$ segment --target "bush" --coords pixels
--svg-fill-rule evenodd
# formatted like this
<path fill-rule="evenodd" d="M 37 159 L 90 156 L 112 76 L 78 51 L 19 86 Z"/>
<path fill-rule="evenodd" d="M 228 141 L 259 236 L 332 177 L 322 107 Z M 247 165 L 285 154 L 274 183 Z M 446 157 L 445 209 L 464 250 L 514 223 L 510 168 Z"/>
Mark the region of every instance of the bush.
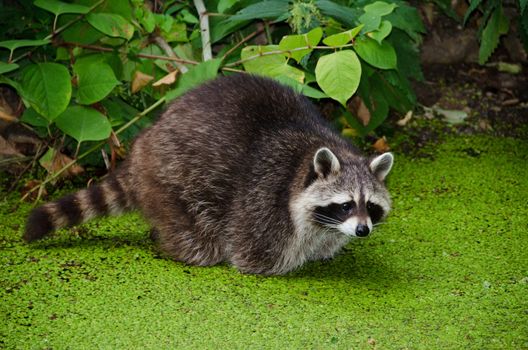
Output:
<path fill-rule="evenodd" d="M 416 9 L 402 1 L 278 0 L 214 0 L 207 2 L 207 14 L 202 0 L 157 2 L 141 1 L 80 0 L 69 3 L 55 0 L 37 0 L 32 4 L 26 1 L 4 6 L 2 18 L 6 30 L 0 37 L 0 82 L 16 89 L 27 107 L 20 119 L 47 140 L 46 160 L 66 150 L 78 160 L 101 162 L 101 157 L 86 157 L 104 146 L 105 152 L 119 153 L 121 145 L 129 140 L 150 121 L 149 115 L 164 103 L 179 96 L 189 89 L 221 73 L 246 72 L 272 77 L 314 99 L 332 99 L 339 105 L 333 117 L 346 134 L 354 133 L 364 135 L 378 127 L 385 120 L 390 108 L 403 113 L 414 107 L 415 97 L 408 79 L 422 79 L 417 49 L 424 28 Z"/>

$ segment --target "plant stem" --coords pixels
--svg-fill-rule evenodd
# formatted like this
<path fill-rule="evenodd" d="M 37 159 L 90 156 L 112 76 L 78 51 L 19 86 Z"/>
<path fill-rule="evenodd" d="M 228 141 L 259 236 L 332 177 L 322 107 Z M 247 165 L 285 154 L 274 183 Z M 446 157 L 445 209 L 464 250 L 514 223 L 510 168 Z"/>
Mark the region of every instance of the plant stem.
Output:
<path fill-rule="evenodd" d="M 250 34 L 245 37 L 239 42 L 225 53 L 221 59 L 223 61 L 232 53 L 235 51 L 242 45 L 246 42 L 250 40 L 254 37 L 260 34 L 264 31 L 264 28 L 259 28 L 259 29 Z"/>
<path fill-rule="evenodd" d="M 207 61 L 212 59 L 212 50 L 211 45 L 209 25 L 208 14 L 204 4 L 203 0 L 193 0 L 195 6 L 199 16 L 200 27 L 202 46 L 202 50 L 203 60 Z"/>
<path fill-rule="evenodd" d="M 178 60 L 174 60 L 176 66 L 180 71 L 180 72 L 184 74 L 188 71 L 188 68 L 180 62 L 179 61 L 179 59 L 174 52 L 172 48 L 167 42 L 167 41 L 157 34 L 154 38 L 155 43 L 162 49 L 164 50 L 167 55 L 168 56 L 174 59 L 174 58 L 178 59 Z"/>
<path fill-rule="evenodd" d="M 178 62 L 184 64 L 195 64 L 193 65 L 199 64 L 199 62 L 191 60 L 184 59 L 176 57 L 162 56 L 158 55 L 146 54 L 137 53 L 136 56 L 142 58 L 157 59 Z M 63 46 L 79 47 L 91 50 L 105 52 L 112 52 L 117 51 L 112 48 L 104 47 L 93 45 L 88 45 L 73 43 L 66 42 L 59 44 Z M 122 54 L 127 54 L 127 52 L 123 50 L 116 50 Z"/>

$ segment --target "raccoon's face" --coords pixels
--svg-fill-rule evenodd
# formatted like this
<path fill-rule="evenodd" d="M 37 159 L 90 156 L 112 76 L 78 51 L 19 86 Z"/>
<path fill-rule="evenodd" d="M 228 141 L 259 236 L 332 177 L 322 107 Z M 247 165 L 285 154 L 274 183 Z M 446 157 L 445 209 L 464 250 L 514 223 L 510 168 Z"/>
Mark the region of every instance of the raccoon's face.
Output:
<path fill-rule="evenodd" d="M 313 171 L 309 183 L 301 197 L 302 206 L 297 205 L 298 209 L 305 210 L 304 216 L 308 217 L 312 224 L 333 231 L 337 231 L 347 236 L 366 237 L 372 230 L 375 225 L 385 218 L 390 209 L 390 198 L 383 182 L 393 165 L 393 155 L 389 153 L 382 154 L 369 162 L 356 156 L 350 159 L 338 159 L 329 148 L 321 148 L 315 154 L 313 160 Z"/>

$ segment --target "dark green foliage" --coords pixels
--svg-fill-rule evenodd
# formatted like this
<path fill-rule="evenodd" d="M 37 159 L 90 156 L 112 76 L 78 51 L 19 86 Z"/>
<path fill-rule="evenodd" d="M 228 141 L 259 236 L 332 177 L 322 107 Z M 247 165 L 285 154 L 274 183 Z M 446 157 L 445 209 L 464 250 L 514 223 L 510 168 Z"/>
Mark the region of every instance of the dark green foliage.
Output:
<path fill-rule="evenodd" d="M 25 1 L 3 6 L 1 17 L 7 30 L 0 34 L 0 82 L 13 86 L 23 99 L 27 108 L 22 119 L 40 135 L 48 135 L 49 149 L 65 149 L 82 159 L 103 146 L 106 140 L 125 142 L 134 137 L 142 127 L 151 123 L 147 115 L 163 104 L 222 72 L 226 74 L 241 71 L 272 77 L 315 99 L 330 98 L 340 103 L 339 116 L 348 122 L 343 127 L 351 127 L 361 134 L 369 133 L 382 123 L 391 109 L 404 113 L 413 107 L 415 99 L 408 79 L 422 79 L 417 52 L 424 28 L 416 9 L 399 0 L 345 2 L 326 0 L 214 0 L 207 3 L 207 11 L 218 15 L 208 16 L 212 57 L 205 62 L 209 49 L 202 46 L 201 27 L 193 2 L 156 2 L 147 4 L 142 1 L 79 0 L 71 2 L 52 0 L 38 0 L 33 3 Z M 369 119 L 358 124 L 347 104 L 353 95 L 359 96 L 370 112 Z M 262 33 L 265 39 L 259 38 L 260 45 L 253 45 L 251 39 Z"/>

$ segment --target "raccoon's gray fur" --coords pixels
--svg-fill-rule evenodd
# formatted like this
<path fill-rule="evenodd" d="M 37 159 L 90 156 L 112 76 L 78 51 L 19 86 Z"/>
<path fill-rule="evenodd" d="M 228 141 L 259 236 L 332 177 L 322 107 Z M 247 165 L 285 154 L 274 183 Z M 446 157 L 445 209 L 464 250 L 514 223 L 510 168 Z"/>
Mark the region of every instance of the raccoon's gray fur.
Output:
<path fill-rule="evenodd" d="M 390 208 L 390 199 L 383 182 L 393 163 L 393 156 L 389 152 L 370 160 L 365 158 L 351 145 L 331 129 L 308 100 L 290 89 L 267 79 L 244 74 L 219 78 L 191 91 L 173 103 L 157 122 L 137 138 L 126 161 L 99 184 L 34 209 L 29 217 L 24 237 L 28 241 L 39 239 L 55 229 L 75 225 L 101 215 L 115 215 L 131 209 L 139 209 L 153 226 L 162 251 L 177 261 L 203 266 L 228 261 L 244 273 L 282 274 L 298 267 L 308 260 L 331 258 L 353 236 L 367 236 L 375 224 L 386 216 Z"/>

